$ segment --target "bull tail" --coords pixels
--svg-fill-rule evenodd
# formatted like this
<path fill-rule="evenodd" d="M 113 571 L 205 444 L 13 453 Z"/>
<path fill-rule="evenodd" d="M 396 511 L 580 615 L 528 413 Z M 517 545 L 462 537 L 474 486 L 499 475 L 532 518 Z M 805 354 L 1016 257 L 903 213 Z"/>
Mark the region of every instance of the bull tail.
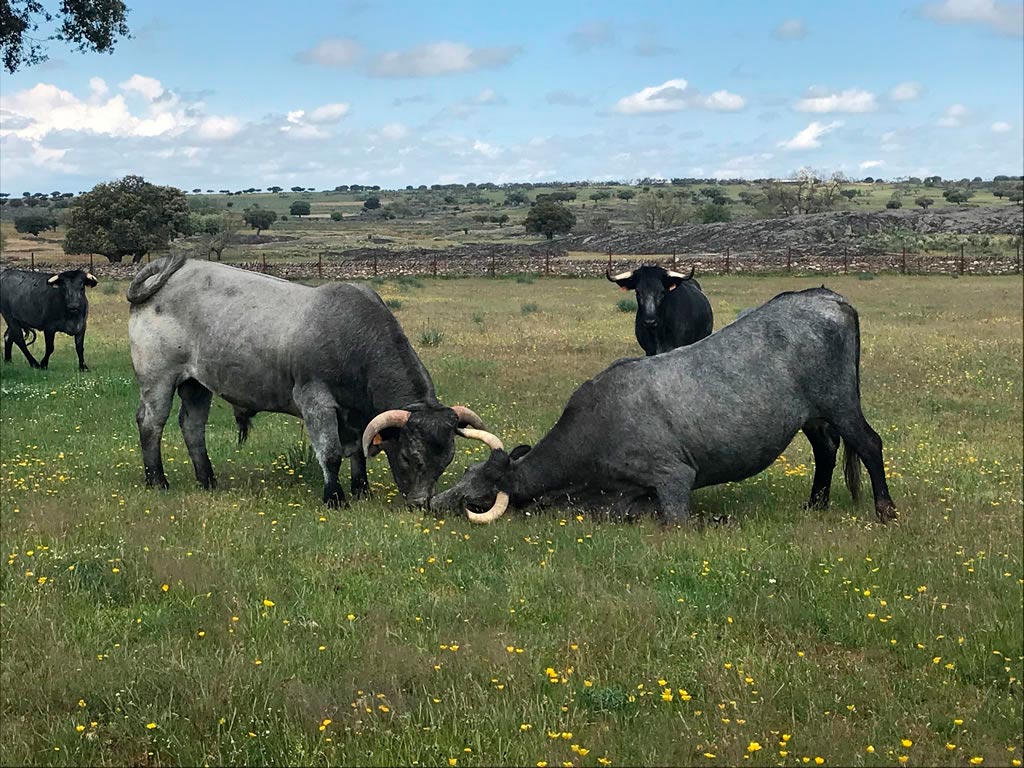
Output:
<path fill-rule="evenodd" d="M 252 419 L 254 412 L 240 409 L 235 409 L 234 414 L 238 430 L 238 445 L 240 446 L 245 443 L 248 438 L 252 425 Z"/>
<path fill-rule="evenodd" d="M 26 329 L 27 333 L 25 338 L 26 342 L 26 346 L 31 346 L 36 341 L 37 335 L 35 330 L 31 329 Z M 31 338 L 27 337 L 30 333 Z"/>
<path fill-rule="evenodd" d="M 843 442 L 844 460 L 844 476 L 846 484 L 854 501 L 859 501 L 861 488 L 861 462 L 859 457 L 851 445 L 844 438 Z"/>
<path fill-rule="evenodd" d="M 177 252 L 161 258 L 143 266 L 136 274 L 127 291 L 127 300 L 134 305 L 144 303 L 159 291 L 173 274 L 184 265 L 186 258 L 183 253 Z M 152 282 L 149 278 L 155 278 Z"/>

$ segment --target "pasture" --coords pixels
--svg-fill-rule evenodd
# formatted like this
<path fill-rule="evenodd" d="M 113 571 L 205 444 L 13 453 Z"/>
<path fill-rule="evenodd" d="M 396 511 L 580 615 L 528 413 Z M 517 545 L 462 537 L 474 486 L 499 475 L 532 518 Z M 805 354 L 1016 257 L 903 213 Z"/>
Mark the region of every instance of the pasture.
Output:
<path fill-rule="evenodd" d="M 855 507 L 836 472 L 832 508 L 821 513 L 803 510 L 812 477 L 810 449 L 802 435 L 767 472 L 745 482 L 695 492 L 694 509 L 706 519 L 728 514 L 732 523 L 667 530 L 651 519 L 628 524 L 593 520 L 570 508 L 507 516 L 489 528 L 404 510 L 383 457 L 370 462 L 374 499 L 335 512 L 320 506 L 321 478 L 295 419 L 263 413 L 242 449 L 227 404 L 215 402 L 207 439 L 221 488 L 199 491 L 173 413 L 163 440 L 170 492 L 145 490 L 134 417 L 137 395 L 127 349 L 125 284 L 106 283 L 92 291 L 86 374 L 78 374 L 71 338 L 59 336 L 49 371 L 31 371 L 20 354 L 3 366 L 0 405 L 0 628 L 0 762 L 6 765 L 345 764 L 592 766 L 639 764 L 758 765 L 1021 765 L 1024 662 L 1022 523 L 1022 284 L 1020 278 L 854 277 L 826 279 L 861 311 L 863 409 L 882 439 L 899 522 L 880 527 L 868 500 Z M 542 437 L 575 387 L 619 357 L 637 355 L 632 314 L 616 307 L 622 295 L 604 280 L 406 280 L 377 283 L 432 374 L 443 402 L 471 405 L 509 447 Z M 781 291 L 821 284 L 808 278 L 701 278 L 720 326 Z M 446 487 L 487 449 L 466 440 L 439 486 Z"/>

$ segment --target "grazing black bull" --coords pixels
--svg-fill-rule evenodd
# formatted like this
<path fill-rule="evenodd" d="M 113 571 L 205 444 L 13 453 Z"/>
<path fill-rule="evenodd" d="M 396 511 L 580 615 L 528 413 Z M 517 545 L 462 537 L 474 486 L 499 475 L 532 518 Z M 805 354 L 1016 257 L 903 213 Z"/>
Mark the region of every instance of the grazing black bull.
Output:
<path fill-rule="evenodd" d="M 782 294 L 698 343 L 653 357 L 619 361 L 582 386 L 572 396 L 557 423 L 535 447 L 520 446 L 508 454 L 495 444 L 488 461 L 472 466 L 455 486 L 431 499 L 431 510 L 437 513 L 465 509 L 473 522 L 492 522 L 510 505 L 519 508 L 535 503 L 565 503 L 614 508 L 623 513 L 653 503 L 668 524 L 688 519 L 692 489 L 745 479 L 768 468 L 802 428 L 811 443 L 816 463 L 809 506 L 827 506 L 840 436 L 846 445 L 846 482 L 856 500 L 859 488 L 859 456 L 869 471 L 877 516 L 884 522 L 896 516 L 884 472 L 881 440 L 862 415 L 859 386 L 860 335 L 857 312 L 843 297 L 824 288 Z"/>
<path fill-rule="evenodd" d="M 223 265 L 170 256 L 142 267 L 129 288 L 129 342 L 140 394 L 137 418 L 148 485 L 167 487 L 160 451 L 161 436 L 176 390 L 181 400 L 179 422 L 200 485 L 212 488 L 215 478 L 205 444 L 205 429 L 214 393 L 233 404 L 243 440 L 252 416 L 262 411 L 287 413 L 302 418 L 324 475 L 324 502 L 333 507 L 346 502 L 337 476 L 344 456 L 351 456 L 353 495 L 367 494 L 366 457 L 386 452 L 398 487 L 410 505 L 426 505 L 438 477 L 453 458 L 455 435 L 478 439 L 489 438 L 479 417 L 466 407 L 445 407 L 437 400 L 431 379 L 394 316 L 368 287 L 334 283 L 314 288 Z"/>
<path fill-rule="evenodd" d="M 84 358 L 84 343 L 88 312 L 88 301 L 85 288 L 96 286 L 97 280 L 91 274 L 77 269 L 52 274 L 10 269 L 0 273 L 0 312 L 7 326 L 4 336 L 4 361 L 11 361 L 12 346 L 17 345 L 32 368 L 46 369 L 54 348 L 54 338 L 57 331 L 74 336 L 80 371 L 88 371 Z M 27 347 L 35 340 L 35 331 L 43 331 L 46 349 L 42 360 L 37 361 Z M 25 331 L 31 333 L 31 339 L 26 343 Z"/>
<path fill-rule="evenodd" d="M 636 292 L 637 310 L 635 321 L 635 336 L 648 357 L 696 342 L 712 333 L 713 325 L 712 309 L 697 280 L 693 279 L 693 269 L 686 275 L 654 266 L 643 266 L 634 270 L 616 275 L 606 272 L 607 279 L 624 289 Z"/>

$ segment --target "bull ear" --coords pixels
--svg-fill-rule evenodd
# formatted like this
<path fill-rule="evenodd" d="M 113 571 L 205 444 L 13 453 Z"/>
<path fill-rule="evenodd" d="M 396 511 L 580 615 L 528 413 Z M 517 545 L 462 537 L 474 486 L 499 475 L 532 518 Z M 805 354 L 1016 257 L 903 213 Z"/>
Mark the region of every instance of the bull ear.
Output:
<path fill-rule="evenodd" d="M 510 454 L 510 458 L 515 461 L 520 459 L 530 452 L 532 446 L 523 444 L 515 447 Z"/>
<path fill-rule="evenodd" d="M 47 283 L 53 287 L 57 287 L 57 284 L 60 279 L 60 274 L 56 274 L 47 279 Z"/>

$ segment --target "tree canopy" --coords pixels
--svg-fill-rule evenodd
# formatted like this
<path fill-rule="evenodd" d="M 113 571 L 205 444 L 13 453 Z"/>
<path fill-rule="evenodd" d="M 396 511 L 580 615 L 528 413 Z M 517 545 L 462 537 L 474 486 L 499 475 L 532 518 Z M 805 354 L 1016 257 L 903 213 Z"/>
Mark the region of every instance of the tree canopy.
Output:
<path fill-rule="evenodd" d="M 311 210 L 310 202 L 302 200 L 292 201 L 289 210 L 290 215 L 297 216 L 309 215 Z"/>
<path fill-rule="evenodd" d="M 0 52 L 4 67 L 10 74 L 22 67 L 42 63 L 48 59 L 45 42 L 53 40 L 65 42 L 80 51 L 111 52 L 118 39 L 130 36 L 126 21 L 128 10 L 122 0 L 62 0 L 57 8 L 47 9 L 42 0 L 0 0 Z M 37 35 L 40 25 L 52 28 L 41 37 Z"/>
<path fill-rule="evenodd" d="M 557 234 L 567 234 L 576 223 L 576 217 L 569 209 L 557 203 L 543 202 L 533 206 L 528 213 L 525 222 L 526 232 L 543 233 L 550 241 Z"/>
<path fill-rule="evenodd" d="M 131 255 L 137 264 L 149 251 L 165 248 L 175 236 L 192 234 L 187 198 L 182 191 L 174 187 L 153 185 L 139 176 L 129 175 L 117 181 L 98 184 L 90 191 L 78 197 L 70 209 L 68 230 L 64 243 L 64 251 L 71 254 L 96 253 L 105 256 L 112 262 L 120 262 L 124 256 Z"/>
<path fill-rule="evenodd" d="M 268 229 L 278 217 L 276 211 L 257 208 L 253 208 L 245 212 L 244 217 L 244 222 L 252 228 L 257 230 L 257 237 L 263 229 Z"/>

